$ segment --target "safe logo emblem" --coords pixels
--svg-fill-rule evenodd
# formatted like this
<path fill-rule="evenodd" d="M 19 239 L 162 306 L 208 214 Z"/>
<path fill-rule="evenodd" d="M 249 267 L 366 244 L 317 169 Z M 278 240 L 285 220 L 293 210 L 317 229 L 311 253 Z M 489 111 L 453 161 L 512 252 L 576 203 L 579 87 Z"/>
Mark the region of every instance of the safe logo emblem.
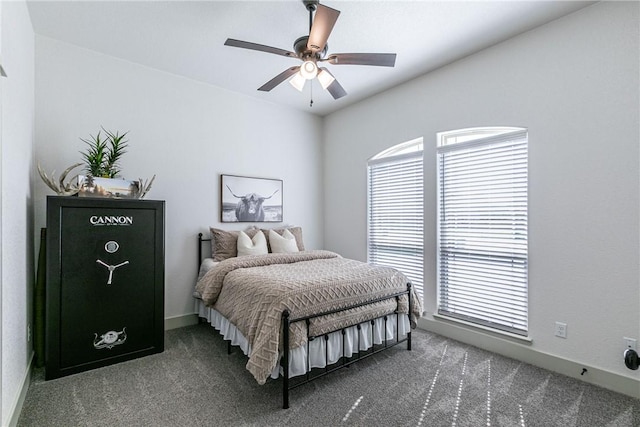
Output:
<path fill-rule="evenodd" d="M 93 345 L 95 349 L 104 349 L 102 348 L 112 349 L 114 346 L 122 344 L 126 341 L 127 337 L 126 332 L 126 326 L 122 331 L 118 332 L 114 331 L 109 331 L 102 335 L 98 339 L 98 334 L 94 333 L 95 336 Z"/>
<path fill-rule="evenodd" d="M 110 215 L 100 216 L 94 215 L 89 218 L 90 223 L 95 226 L 126 226 L 133 225 L 133 216 L 115 215 Z"/>

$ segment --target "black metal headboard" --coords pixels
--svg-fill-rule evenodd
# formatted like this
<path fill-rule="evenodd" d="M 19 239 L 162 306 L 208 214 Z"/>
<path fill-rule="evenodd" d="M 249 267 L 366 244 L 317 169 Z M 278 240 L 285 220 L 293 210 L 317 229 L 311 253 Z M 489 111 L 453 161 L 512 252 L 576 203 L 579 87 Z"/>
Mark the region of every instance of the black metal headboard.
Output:
<path fill-rule="evenodd" d="M 213 239 L 209 238 L 203 238 L 203 233 L 198 233 L 198 254 L 197 271 L 199 274 L 200 270 L 200 266 L 203 260 L 202 249 L 203 242 L 209 242 Z"/>

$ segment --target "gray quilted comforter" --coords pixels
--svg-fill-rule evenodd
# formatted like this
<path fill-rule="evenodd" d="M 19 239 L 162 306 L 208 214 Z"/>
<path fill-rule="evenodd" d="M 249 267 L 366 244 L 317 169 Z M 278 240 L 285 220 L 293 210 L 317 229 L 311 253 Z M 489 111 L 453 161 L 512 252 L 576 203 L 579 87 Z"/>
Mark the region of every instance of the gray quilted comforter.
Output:
<path fill-rule="evenodd" d="M 252 348 L 247 367 L 260 384 L 264 383 L 278 362 L 281 346 L 281 317 L 284 310 L 289 310 L 292 318 L 310 315 L 351 306 L 405 290 L 408 280 L 403 274 L 391 268 L 376 266 L 344 258 L 330 251 L 305 251 L 296 253 L 257 255 L 233 258 L 220 262 L 197 282 L 196 287 L 206 305 L 213 307 L 233 323 L 248 340 Z M 310 325 L 310 333 L 315 336 L 391 313 L 396 309 L 396 302 L 392 299 L 356 309 L 352 309 L 314 319 Z M 294 348 L 306 343 L 306 334 L 303 322 L 292 324 L 290 348 Z M 422 304 L 413 291 L 412 296 L 411 318 L 413 326 L 422 312 Z M 407 313 L 407 298 L 403 295 L 398 304 L 400 312 Z"/>

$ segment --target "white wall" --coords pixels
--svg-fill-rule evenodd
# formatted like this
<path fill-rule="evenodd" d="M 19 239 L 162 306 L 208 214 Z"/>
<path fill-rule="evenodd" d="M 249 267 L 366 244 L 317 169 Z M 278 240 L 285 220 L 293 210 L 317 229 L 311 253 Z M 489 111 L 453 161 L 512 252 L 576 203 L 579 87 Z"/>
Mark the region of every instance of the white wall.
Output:
<path fill-rule="evenodd" d="M 283 179 L 284 223 L 303 226 L 306 247 L 319 249 L 323 244 L 321 211 L 322 179 L 321 118 L 263 102 L 214 87 L 43 37 L 36 36 L 36 157 L 46 171 L 60 171 L 81 159 L 80 153 L 87 146 L 79 140 L 97 132 L 101 125 L 110 130 L 129 131 L 129 149 L 122 162 L 123 177 L 133 179 L 158 176 L 147 198 L 166 200 L 166 220 L 165 317 L 169 318 L 194 312 L 193 288 L 197 269 L 197 232 L 207 232 L 209 225 L 242 230 L 244 224 L 220 225 L 220 173 Z M 46 195 L 54 193 L 37 178 L 35 195 L 35 222 L 37 228 L 44 226 Z M 260 226 L 275 226 L 283 224 L 263 224 Z"/>
<path fill-rule="evenodd" d="M 27 342 L 27 324 L 31 318 L 31 301 L 34 276 L 33 219 L 33 154 L 34 138 L 33 134 L 34 106 L 34 35 L 25 2 L 2 2 L 2 63 L 9 78 L 0 78 L 1 118 L 1 210 L 1 241 L 2 337 L 1 343 L 2 369 L 2 402 L 0 423 L 8 425 L 23 390 L 32 353 L 31 342 Z"/>
<path fill-rule="evenodd" d="M 425 285 L 427 324 L 451 335 L 457 329 L 431 317 L 436 309 L 436 132 L 478 126 L 521 126 L 529 129 L 529 295 L 530 345 L 513 344 L 521 354 L 551 355 L 608 372 L 635 388 L 640 398 L 640 382 L 640 371 L 629 371 L 622 362 L 622 336 L 640 339 L 639 240 L 639 66 L 640 60 L 638 3 L 602 2 L 442 68 L 375 97 L 328 116 L 325 122 L 325 247 L 356 259 L 366 260 L 366 160 L 387 147 L 421 136 L 425 138 Z M 562 339 L 553 336 L 555 320 L 568 323 L 568 338 Z"/>

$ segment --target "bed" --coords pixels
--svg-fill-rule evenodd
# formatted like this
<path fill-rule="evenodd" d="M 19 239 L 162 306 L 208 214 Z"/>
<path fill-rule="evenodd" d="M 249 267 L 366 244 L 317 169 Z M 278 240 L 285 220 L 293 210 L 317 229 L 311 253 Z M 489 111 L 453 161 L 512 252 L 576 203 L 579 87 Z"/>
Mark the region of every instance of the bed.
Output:
<path fill-rule="evenodd" d="M 211 238 L 203 238 L 202 232 L 198 236 L 198 277 L 194 294 L 199 317 L 210 323 L 232 346 L 238 346 L 248 358 L 246 367 L 260 385 L 270 379 L 283 378 L 282 394 L 283 408 L 288 408 L 290 390 L 371 355 L 405 342 L 411 351 L 411 330 L 422 311 L 421 302 L 405 276 L 393 268 L 376 266 L 344 258 L 335 252 L 321 250 L 305 251 L 300 228 L 269 230 L 254 229 L 249 232 L 231 232 L 211 228 Z M 211 257 L 203 257 L 203 246 L 211 242 Z M 254 252 L 253 241 L 259 247 L 266 240 L 266 247 Z M 248 252 L 240 249 L 250 239 Z"/>

